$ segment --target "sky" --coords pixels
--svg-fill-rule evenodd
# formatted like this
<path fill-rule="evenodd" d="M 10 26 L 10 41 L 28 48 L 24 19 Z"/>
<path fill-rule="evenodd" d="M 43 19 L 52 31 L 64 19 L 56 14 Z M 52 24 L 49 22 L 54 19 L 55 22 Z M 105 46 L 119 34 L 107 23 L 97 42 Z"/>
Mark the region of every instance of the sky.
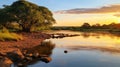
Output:
<path fill-rule="evenodd" d="M 83 24 L 85 22 L 87 22 L 91 24 L 97 24 L 95 23 L 106 24 L 110 24 L 108 23 L 114 22 L 119 23 L 120 21 L 120 0 L 27 0 L 29 1 L 36 4 L 40 6 L 44 6 L 50 9 L 53 13 L 57 23 L 53 26 L 79 26 Z M 12 4 L 12 3 L 17 0 L 0 0 L 0 7 L 5 4 L 8 5 Z"/>
<path fill-rule="evenodd" d="M 120 4 L 120 0 L 27 0 L 41 6 L 45 6 L 49 8 L 50 10 L 55 11 L 60 10 L 64 10 L 76 8 L 92 8 L 101 7 L 107 5 L 116 4 Z M 2 7 L 2 5 L 6 4 L 7 5 L 11 4 L 15 1 L 18 1 L 16 0 L 0 0 L 0 7 Z"/>

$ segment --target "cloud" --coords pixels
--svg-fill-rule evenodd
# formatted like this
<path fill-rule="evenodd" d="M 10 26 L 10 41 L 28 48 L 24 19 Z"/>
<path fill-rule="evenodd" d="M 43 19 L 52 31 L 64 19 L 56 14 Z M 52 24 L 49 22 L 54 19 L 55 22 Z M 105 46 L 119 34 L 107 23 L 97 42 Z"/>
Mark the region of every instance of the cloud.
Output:
<path fill-rule="evenodd" d="M 120 13 L 116 14 L 113 16 L 120 17 Z"/>
<path fill-rule="evenodd" d="M 118 5 L 114 5 L 104 6 L 100 8 L 79 8 L 67 10 L 63 10 L 57 11 L 54 13 L 67 14 L 78 14 L 91 13 L 113 13 L 120 12 L 120 4 L 116 4 Z"/>
<path fill-rule="evenodd" d="M 97 50 L 105 52 L 114 53 L 120 53 L 120 49 L 117 49 L 117 48 L 113 46 L 114 47 L 101 46 L 71 46 L 73 47 L 68 47 L 68 49 L 75 50 Z"/>

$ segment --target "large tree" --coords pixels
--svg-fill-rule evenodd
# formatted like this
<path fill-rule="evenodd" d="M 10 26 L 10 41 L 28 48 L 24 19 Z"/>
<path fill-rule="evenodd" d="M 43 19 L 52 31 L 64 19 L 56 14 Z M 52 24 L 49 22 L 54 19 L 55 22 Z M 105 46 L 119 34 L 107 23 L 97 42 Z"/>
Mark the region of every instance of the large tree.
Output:
<path fill-rule="evenodd" d="M 85 22 L 86 23 L 82 23 L 84 24 L 80 27 L 83 28 L 87 29 L 91 27 L 89 23 Z"/>
<path fill-rule="evenodd" d="M 55 19 L 53 17 L 52 13 L 48 8 L 41 6 L 39 6 L 37 5 L 24 0 L 19 0 L 15 2 L 11 5 L 9 6 L 4 6 L 4 8 L 0 9 L 0 24 L 4 24 L 3 25 L 7 23 L 15 22 L 19 24 L 21 26 L 22 30 L 22 31 L 29 32 L 30 32 L 32 28 L 38 27 L 42 27 L 44 26 L 49 27 L 53 24 L 55 23 Z"/>

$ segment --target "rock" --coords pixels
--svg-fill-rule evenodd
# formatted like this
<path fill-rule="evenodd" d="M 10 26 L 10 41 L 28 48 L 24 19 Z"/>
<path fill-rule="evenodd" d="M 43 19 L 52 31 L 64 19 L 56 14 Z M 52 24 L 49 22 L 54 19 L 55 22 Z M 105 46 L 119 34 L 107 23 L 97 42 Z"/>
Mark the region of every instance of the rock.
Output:
<path fill-rule="evenodd" d="M 40 55 L 40 57 L 50 57 L 47 55 Z"/>
<path fill-rule="evenodd" d="M 34 52 L 33 57 L 39 57 L 39 53 L 35 53 Z"/>
<path fill-rule="evenodd" d="M 4 59 L 4 63 L 8 64 L 12 64 L 13 63 L 10 59 L 6 58 Z"/>
<path fill-rule="evenodd" d="M 68 51 L 66 50 L 64 50 L 64 53 L 68 53 Z"/>
<path fill-rule="evenodd" d="M 7 52 L 7 57 L 11 60 L 16 63 L 17 62 L 18 62 L 23 58 L 19 57 L 21 56 L 16 53 L 9 52 L 8 54 Z"/>
<path fill-rule="evenodd" d="M 4 56 L 0 56 L 0 59 L 4 58 L 2 57 Z"/>
<path fill-rule="evenodd" d="M 27 61 L 31 61 L 32 59 L 32 57 L 26 57 L 25 58 Z"/>
<path fill-rule="evenodd" d="M 17 66 L 20 67 L 24 67 L 24 66 L 22 63 L 18 63 Z"/>
<path fill-rule="evenodd" d="M 31 57 L 34 55 L 31 53 L 27 54 L 25 55 Z"/>
<path fill-rule="evenodd" d="M 1 51 L 0 56 L 6 56 L 6 53 L 2 53 Z"/>
<path fill-rule="evenodd" d="M 16 51 L 9 52 L 5 55 L 11 60 L 13 61 L 11 62 L 16 62 L 14 63 L 18 62 L 24 58 L 24 56 L 21 52 L 20 50 L 16 50 Z"/>
<path fill-rule="evenodd" d="M 24 51 L 22 52 L 25 56 L 27 52 L 27 50 L 24 50 Z"/>
<path fill-rule="evenodd" d="M 14 52 L 17 53 L 23 60 L 24 56 L 20 50 L 19 49 L 16 51 Z"/>
<path fill-rule="evenodd" d="M 52 59 L 53 58 L 47 57 L 41 57 L 41 59 L 40 60 L 46 63 L 49 63 Z"/>

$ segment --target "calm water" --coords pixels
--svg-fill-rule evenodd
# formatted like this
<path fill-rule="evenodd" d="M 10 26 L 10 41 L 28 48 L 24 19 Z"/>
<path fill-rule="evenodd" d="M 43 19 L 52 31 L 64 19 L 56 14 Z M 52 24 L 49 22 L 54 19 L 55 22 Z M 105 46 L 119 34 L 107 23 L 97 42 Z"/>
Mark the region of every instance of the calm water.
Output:
<path fill-rule="evenodd" d="M 52 60 L 51 62 L 47 63 L 42 62 L 38 62 L 32 65 L 27 66 L 30 67 L 120 67 L 120 38 L 118 34 L 101 33 L 86 33 L 78 32 L 64 31 L 61 31 L 57 32 L 51 32 L 54 33 L 63 33 L 76 34 L 80 34 L 80 36 L 70 37 L 68 37 L 60 39 L 49 39 L 45 41 L 50 41 L 55 44 L 56 44 L 56 45 L 53 51 L 51 56 Z M 69 51 L 66 53 L 64 53 L 65 50 Z"/>

